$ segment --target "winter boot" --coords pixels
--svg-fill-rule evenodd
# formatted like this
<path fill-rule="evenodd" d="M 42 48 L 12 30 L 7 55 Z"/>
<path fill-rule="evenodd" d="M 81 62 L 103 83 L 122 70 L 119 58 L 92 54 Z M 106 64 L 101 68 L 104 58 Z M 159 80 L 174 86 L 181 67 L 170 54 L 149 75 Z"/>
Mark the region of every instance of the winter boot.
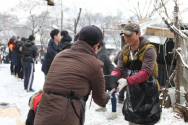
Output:
<path fill-rule="evenodd" d="M 117 112 L 112 112 L 111 114 L 107 116 L 108 121 L 109 120 L 112 120 L 116 118 L 117 118 Z"/>
<path fill-rule="evenodd" d="M 107 108 L 105 107 L 100 107 L 94 111 L 99 112 L 106 112 L 107 110 Z"/>

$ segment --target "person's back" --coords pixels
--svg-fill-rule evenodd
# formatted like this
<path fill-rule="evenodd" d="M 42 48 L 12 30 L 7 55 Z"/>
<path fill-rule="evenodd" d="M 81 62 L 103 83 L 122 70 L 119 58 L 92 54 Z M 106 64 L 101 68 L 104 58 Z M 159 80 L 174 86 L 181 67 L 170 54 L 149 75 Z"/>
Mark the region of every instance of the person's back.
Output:
<path fill-rule="evenodd" d="M 54 124 L 62 125 L 60 124 L 67 125 L 79 125 L 85 122 L 82 120 L 85 114 L 85 103 L 92 89 L 92 96 L 95 103 L 99 105 L 105 105 L 109 99 L 105 93 L 105 83 L 102 70 L 102 62 L 97 59 L 92 47 L 87 43 L 83 41 L 79 40 L 72 45 L 70 49 L 65 50 L 57 54 L 51 66 L 49 71 L 43 88 L 44 92 L 42 97 L 40 103 L 35 119 L 34 125 L 56 125 Z M 68 101 L 72 101 L 73 103 L 69 105 Z M 71 91 L 76 93 L 71 95 Z M 46 112 L 52 112 L 47 114 Z M 97 42 L 95 46 L 96 49 Z M 73 98 L 68 97 L 70 96 Z"/>
<path fill-rule="evenodd" d="M 27 40 L 23 46 L 22 48 L 23 58 L 23 62 L 28 62 L 33 63 L 33 58 L 37 57 L 37 51 L 35 46 L 33 42 L 29 40 Z"/>
<path fill-rule="evenodd" d="M 22 48 L 23 57 L 23 61 L 24 77 L 24 89 L 28 91 L 27 92 L 31 91 L 33 92 L 36 91 L 32 89 L 32 87 L 34 76 L 34 62 L 36 58 L 37 60 L 37 48 L 34 44 L 35 38 L 33 35 L 30 35 L 29 38 L 30 39 L 26 41 Z"/>

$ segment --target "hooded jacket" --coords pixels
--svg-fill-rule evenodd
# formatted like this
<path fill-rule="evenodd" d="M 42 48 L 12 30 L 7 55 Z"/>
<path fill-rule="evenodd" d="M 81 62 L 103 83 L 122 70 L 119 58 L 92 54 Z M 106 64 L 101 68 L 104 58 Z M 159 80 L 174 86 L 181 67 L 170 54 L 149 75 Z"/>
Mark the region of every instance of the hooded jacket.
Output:
<path fill-rule="evenodd" d="M 23 62 L 29 62 L 33 63 L 33 59 L 37 57 L 37 48 L 32 41 L 28 40 L 29 41 L 26 41 L 22 48 L 23 58 Z"/>
<path fill-rule="evenodd" d="M 110 55 L 108 50 L 107 50 L 105 46 L 102 46 L 102 47 L 98 53 L 97 56 L 97 58 L 103 62 L 104 63 L 103 70 L 104 75 L 110 75 L 111 73 L 114 69 L 115 68 L 110 59 L 109 56 Z"/>
<path fill-rule="evenodd" d="M 70 35 L 69 34 L 65 34 L 63 38 L 61 40 L 60 45 L 62 50 L 70 48 L 71 44 L 70 41 L 71 43 L 72 39 Z"/>
<path fill-rule="evenodd" d="M 33 125 L 34 123 L 35 116 L 38 105 L 37 107 L 38 103 L 39 105 L 40 100 L 43 90 L 40 90 L 40 91 L 36 93 L 32 96 L 30 97 L 29 101 L 29 105 L 30 109 L 28 113 L 26 121 L 26 125 Z"/>

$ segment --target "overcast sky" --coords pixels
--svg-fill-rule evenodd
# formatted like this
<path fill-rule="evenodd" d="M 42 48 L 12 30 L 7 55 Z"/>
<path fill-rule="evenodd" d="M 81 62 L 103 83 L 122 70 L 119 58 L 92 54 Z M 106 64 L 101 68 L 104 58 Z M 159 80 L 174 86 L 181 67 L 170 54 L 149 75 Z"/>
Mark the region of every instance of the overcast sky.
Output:
<path fill-rule="evenodd" d="M 68 7 L 71 8 L 80 8 L 81 6 L 82 10 L 86 10 L 85 9 L 92 11 L 94 13 L 101 13 L 105 15 L 113 15 L 117 14 L 117 11 L 118 9 L 123 12 L 124 16 L 125 16 L 128 18 L 134 14 L 128 11 L 127 10 L 133 6 L 137 7 L 137 2 L 140 1 L 140 10 L 142 11 L 144 7 L 145 2 L 149 0 L 62 0 L 64 8 Z M 26 1 L 28 0 L 0 0 L 0 12 L 10 12 L 10 9 L 11 8 L 16 8 L 19 2 L 20 1 Z M 185 9 L 188 8 L 188 0 L 179 0 L 180 6 L 180 12 Z M 170 1 L 167 6 L 167 8 L 169 15 L 172 15 L 174 4 L 173 0 L 168 0 Z M 181 15 L 184 21 L 188 22 L 188 17 L 187 19 L 188 11 L 188 10 L 182 14 Z M 18 12 L 20 13 L 15 13 L 17 14 L 19 18 L 24 16 L 24 13 L 22 12 Z M 55 0 L 55 3 L 57 3 L 57 1 L 62 1 L 60 0 Z M 40 1 L 45 1 L 43 0 L 37 0 Z M 148 7 L 146 6 L 145 8 L 147 9 Z M 14 12 L 11 12 L 12 13 L 14 14 Z M 152 7 L 151 8 L 152 10 Z"/>

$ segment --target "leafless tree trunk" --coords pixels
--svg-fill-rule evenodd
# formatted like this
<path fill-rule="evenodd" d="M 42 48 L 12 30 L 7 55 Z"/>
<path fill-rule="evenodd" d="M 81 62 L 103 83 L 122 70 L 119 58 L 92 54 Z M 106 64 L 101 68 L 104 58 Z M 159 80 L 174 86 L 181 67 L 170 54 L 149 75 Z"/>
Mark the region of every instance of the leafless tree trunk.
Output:
<path fill-rule="evenodd" d="M 80 8 L 79 11 L 78 16 L 76 21 L 75 19 L 74 26 L 74 39 L 75 39 L 77 32 L 77 26 L 79 22 L 82 8 Z"/>
<path fill-rule="evenodd" d="M 176 78 L 175 85 L 176 90 L 175 93 L 175 102 L 179 104 L 180 104 L 180 91 L 179 93 L 180 89 L 180 84 L 181 76 L 180 78 L 181 70 L 181 60 L 179 55 L 177 55 L 176 62 L 177 62 L 176 65 L 176 70 L 175 74 Z M 178 30 L 179 29 L 178 22 L 178 16 L 179 8 L 177 4 L 177 0 L 176 1 L 174 0 L 175 4 L 174 11 L 174 16 L 175 26 Z M 179 36 L 176 32 L 174 32 L 175 40 L 175 48 L 176 50 L 179 46 L 180 48 L 181 41 L 180 43 Z"/>

